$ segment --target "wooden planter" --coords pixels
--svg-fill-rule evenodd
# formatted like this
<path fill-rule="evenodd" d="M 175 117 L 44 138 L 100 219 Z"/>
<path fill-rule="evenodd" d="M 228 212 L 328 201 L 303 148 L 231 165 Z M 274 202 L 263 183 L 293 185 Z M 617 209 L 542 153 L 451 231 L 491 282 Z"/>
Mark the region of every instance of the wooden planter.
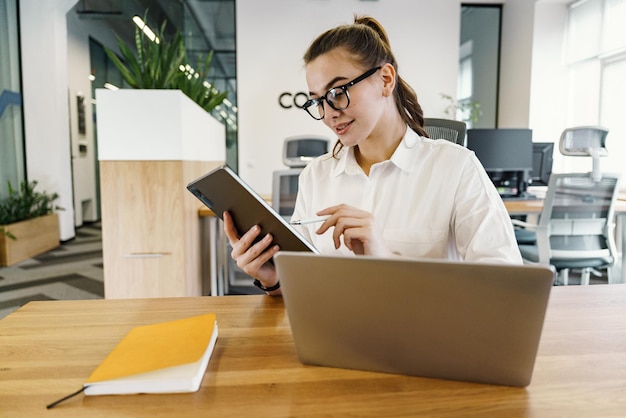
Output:
<path fill-rule="evenodd" d="M 10 232 L 18 239 L 14 240 L 0 232 L 0 266 L 9 266 L 20 262 L 55 248 L 60 245 L 60 235 L 58 215 L 55 213 L 7 225 L 3 225 L 4 230 Z"/>
<path fill-rule="evenodd" d="M 185 188 L 188 183 L 225 162 L 225 127 L 180 91 L 174 90 L 96 89 L 98 120 L 98 153 L 100 170 L 102 235 L 105 299 L 198 296 L 203 294 L 202 259 L 208 255 L 202 253 L 198 209 L 203 205 Z"/>

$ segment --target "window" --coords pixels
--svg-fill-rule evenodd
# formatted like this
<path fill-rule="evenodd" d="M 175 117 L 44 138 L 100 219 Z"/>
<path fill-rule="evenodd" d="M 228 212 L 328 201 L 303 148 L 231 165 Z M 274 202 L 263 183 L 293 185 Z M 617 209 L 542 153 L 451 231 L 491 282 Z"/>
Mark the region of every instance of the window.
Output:
<path fill-rule="evenodd" d="M 459 73 L 457 99 L 458 107 L 457 118 L 463 120 L 468 124 L 468 128 L 495 128 L 497 124 L 499 65 L 500 61 L 500 38 L 502 9 L 500 5 L 472 4 L 461 3 L 461 19 Z"/>
<path fill-rule="evenodd" d="M 609 129 L 607 140 L 608 156 L 601 161 L 602 171 L 624 172 L 620 156 L 626 155 L 626 128 L 623 123 L 623 101 L 626 96 L 626 24 L 626 0 L 584 0 L 570 5 L 569 12 L 567 43 L 568 89 L 568 101 L 567 118 L 568 126 L 601 125 Z"/>

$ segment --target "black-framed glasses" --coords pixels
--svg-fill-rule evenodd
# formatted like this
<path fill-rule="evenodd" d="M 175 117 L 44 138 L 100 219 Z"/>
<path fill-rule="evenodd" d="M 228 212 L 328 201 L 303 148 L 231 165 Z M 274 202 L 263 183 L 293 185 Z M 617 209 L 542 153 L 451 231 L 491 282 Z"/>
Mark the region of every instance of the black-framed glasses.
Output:
<path fill-rule="evenodd" d="M 326 101 L 330 107 L 338 111 L 346 109 L 350 104 L 350 98 L 348 93 L 348 89 L 356 84 L 372 75 L 383 67 L 379 66 L 367 71 L 347 84 L 329 89 L 324 95 L 318 98 L 309 100 L 301 107 L 308 112 L 310 116 L 317 120 L 324 119 L 325 113 L 323 102 Z"/>

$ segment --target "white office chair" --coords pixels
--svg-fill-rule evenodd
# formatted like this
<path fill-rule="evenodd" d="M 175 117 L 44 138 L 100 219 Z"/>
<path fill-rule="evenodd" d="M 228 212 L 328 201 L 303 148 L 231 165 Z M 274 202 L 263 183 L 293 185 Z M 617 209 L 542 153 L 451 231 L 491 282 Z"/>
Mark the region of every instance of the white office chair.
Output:
<path fill-rule="evenodd" d="M 606 140 L 609 130 L 600 126 L 580 126 L 565 129 L 562 133 L 559 143 L 559 149 L 562 155 L 569 156 L 588 156 L 592 158 L 593 165 L 591 174 L 593 179 L 598 180 L 601 178 L 600 164 L 600 157 L 607 156 Z"/>
<path fill-rule="evenodd" d="M 533 225 L 517 220 L 512 220 L 514 225 L 534 230 L 536 235 L 536 243 L 531 245 L 519 245 L 520 251 L 525 262 L 554 265 L 558 273 L 557 279 L 567 286 L 569 271 L 573 269 L 581 270 L 581 284 L 589 284 L 590 273 L 599 274 L 596 269 L 607 268 L 609 284 L 611 280 L 610 267 L 615 263 L 617 254 L 614 238 L 614 207 L 618 190 L 619 174 L 602 173 L 599 167 L 599 157 L 607 154 L 605 144 L 607 130 L 600 127 L 580 127 L 566 129 L 561 136 L 559 147 L 562 154 L 572 156 L 591 156 L 594 160 L 592 173 L 578 173 L 552 174 L 549 183 L 544 205 L 537 224 Z"/>
<path fill-rule="evenodd" d="M 535 231 L 536 235 L 536 245 L 519 245 L 524 262 L 535 263 L 554 266 L 558 273 L 558 281 L 567 286 L 569 273 L 572 269 L 581 271 L 581 284 L 589 284 L 590 274 L 597 273 L 597 268 L 607 268 L 608 282 L 612 281 L 609 268 L 616 262 L 617 252 L 614 237 L 614 208 L 618 187 L 619 175 L 603 174 L 599 181 L 594 180 L 588 173 L 579 173 L 557 174 L 552 173 L 543 207 L 538 224 L 534 225 L 519 221 L 511 220 L 516 225 L 522 225 Z"/>

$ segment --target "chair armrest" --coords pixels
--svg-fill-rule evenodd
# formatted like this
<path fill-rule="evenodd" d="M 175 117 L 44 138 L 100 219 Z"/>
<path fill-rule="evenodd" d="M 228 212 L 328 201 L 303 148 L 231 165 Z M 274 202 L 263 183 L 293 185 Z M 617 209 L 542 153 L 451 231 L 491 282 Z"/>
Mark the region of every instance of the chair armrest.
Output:
<path fill-rule="evenodd" d="M 514 226 L 529 229 L 536 229 L 537 227 L 537 225 L 533 224 L 523 221 L 516 219 L 511 219 L 511 221 Z"/>

